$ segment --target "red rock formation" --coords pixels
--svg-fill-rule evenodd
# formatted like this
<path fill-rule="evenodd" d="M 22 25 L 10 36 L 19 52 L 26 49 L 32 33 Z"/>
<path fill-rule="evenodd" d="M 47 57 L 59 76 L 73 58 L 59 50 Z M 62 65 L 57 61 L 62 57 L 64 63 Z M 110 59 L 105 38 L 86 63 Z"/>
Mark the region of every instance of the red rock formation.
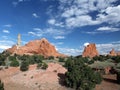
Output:
<path fill-rule="evenodd" d="M 113 48 L 109 53 L 110 56 L 116 56 L 120 55 L 120 52 L 116 52 Z"/>
<path fill-rule="evenodd" d="M 98 56 L 99 55 L 97 49 L 96 50 L 96 45 L 94 44 L 88 44 L 85 48 L 82 55 L 84 57 L 88 57 L 93 58 L 91 57 Z"/>
<path fill-rule="evenodd" d="M 114 49 L 112 49 L 109 53 L 110 56 L 116 56 L 117 55 Z"/>
<path fill-rule="evenodd" d="M 6 50 L 7 51 L 13 54 L 15 54 L 15 53 L 19 55 L 27 54 L 31 55 L 35 54 L 39 54 L 44 56 L 47 57 L 51 56 L 58 57 L 64 57 L 65 55 L 58 53 L 53 45 L 48 42 L 47 39 L 44 38 L 40 40 L 34 40 L 29 42 L 24 46 L 20 46 L 22 47 L 17 48 L 17 46 L 13 46 L 13 47 Z"/>

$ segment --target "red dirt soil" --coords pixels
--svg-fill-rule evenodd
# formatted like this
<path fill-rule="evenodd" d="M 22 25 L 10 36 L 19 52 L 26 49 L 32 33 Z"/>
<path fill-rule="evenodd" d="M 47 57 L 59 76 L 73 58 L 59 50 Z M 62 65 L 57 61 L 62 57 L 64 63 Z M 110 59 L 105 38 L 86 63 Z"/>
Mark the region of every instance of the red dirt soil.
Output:
<path fill-rule="evenodd" d="M 48 66 L 47 70 L 37 69 L 36 68 L 36 64 L 34 65 L 30 65 L 29 70 L 25 72 L 21 72 L 19 69 L 19 68 L 14 67 L 10 67 L 7 69 L 0 70 L 0 79 L 4 82 L 5 88 L 5 90 L 71 90 L 73 89 L 69 89 L 64 86 L 63 87 L 60 83 L 60 76 L 58 75 L 63 75 L 64 77 L 64 74 L 67 70 L 63 67 L 60 65 L 56 63 L 49 63 Z M 119 86 L 116 82 L 116 75 L 104 75 L 104 79 L 100 85 L 96 85 L 96 86 L 95 90 L 120 90 L 120 84 Z"/>

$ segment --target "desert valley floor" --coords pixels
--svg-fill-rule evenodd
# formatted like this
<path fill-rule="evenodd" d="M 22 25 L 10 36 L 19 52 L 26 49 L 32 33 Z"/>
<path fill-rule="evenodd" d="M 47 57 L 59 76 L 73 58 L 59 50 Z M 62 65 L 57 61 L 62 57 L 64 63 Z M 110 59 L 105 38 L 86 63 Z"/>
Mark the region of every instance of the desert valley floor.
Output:
<path fill-rule="evenodd" d="M 48 66 L 47 70 L 37 69 L 36 68 L 36 64 L 34 65 L 30 65 L 29 70 L 30 71 L 22 72 L 19 70 L 19 66 L 18 68 L 14 67 L 10 67 L 7 69 L 0 70 L 0 77 L 4 83 L 5 87 L 5 90 L 72 90 L 74 89 L 67 88 L 64 86 L 62 86 L 62 80 L 64 80 L 64 74 L 66 71 L 66 69 L 59 64 L 55 63 L 49 63 Z M 105 74 L 104 79 L 100 85 L 96 85 L 96 86 L 95 90 L 120 90 L 120 85 L 117 84 L 115 80 L 116 80 L 116 76 L 114 75 L 106 75 Z"/>

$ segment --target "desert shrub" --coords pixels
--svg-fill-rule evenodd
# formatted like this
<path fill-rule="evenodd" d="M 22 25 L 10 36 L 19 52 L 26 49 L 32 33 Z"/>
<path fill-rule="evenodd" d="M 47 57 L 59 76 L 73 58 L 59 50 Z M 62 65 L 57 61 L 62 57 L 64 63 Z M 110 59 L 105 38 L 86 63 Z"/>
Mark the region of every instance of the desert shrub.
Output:
<path fill-rule="evenodd" d="M 43 69 L 47 69 L 48 67 L 49 66 L 45 63 L 43 63 L 41 68 Z"/>
<path fill-rule="evenodd" d="M 5 59 L 6 59 L 5 55 L 1 54 L 0 55 L 0 66 L 3 65 L 4 67 L 5 63 Z"/>
<path fill-rule="evenodd" d="M 117 83 L 120 84 L 120 71 L 118 72 L 117 73 Z"/>
<path fill-rule="evenodd" d="M 37 65 L 37 69 L 40 69 L 42 67 L 42 63 L 38 63 Z"/>
<path fill-rule="evenodd" d="M 65 62 L 65 59 L 61 57 L 59 57 L 59 62 Z"/>
<path fill-rule="evenodd" d="M 10 64 L 10 66 L 17 67 L 19 66 L 19 62 L 16 60 L 12 60 Z"/>
<path fill-rule="evenodd" d="M 87 63 L 89 64 L 93 64 L 94 62 L 94 60 L 91 60 Z"/>
<path fill-rule="evenodd" d="M 42 61 L 44 58 L 44 56 L 40 55 L 34 55 L 32 56 L 34 61 L 36 62 L 34 63 L 42 63 Z"/>
<path fill-rule="evenodd" d="M 20 68 L 21 71 L 27 71 L 29 67 L 29 63 L 26 61 L 22 61 Z"/>
<path fill-rule="evenodd" d="M 54 60 L 54 56 L 49 56 L 48 59 L 50 60 Z"/>
<path fill-rule="evenodd" d="M 65 67 L 69 70 L 65 73 L 66 79 L 65 77 L 65 82 L 67 86 L 73 88 L 77 90 L 94 90 L 92 89 L 96 87 L 94 86 L 102 81 L 101 77 L 102 78 L 100 74 L 95 72 L 89 67 L 85 65 L 83 60 L 79 59 L 81 60 L 77 59 L 73 59 L 75 60 L 67 60 L 65 63 Z"/>
<path fill-rule="evenodd" d="M 4 90 L 4 84 L 3 81 L 2 83 L 0 79 L 0 90 Z"/>
<path fill-rule="evenodd" d="M 9 56 L 9 60 L 12 61 L 16 60 L 16 57 L 14 56 Z"/>

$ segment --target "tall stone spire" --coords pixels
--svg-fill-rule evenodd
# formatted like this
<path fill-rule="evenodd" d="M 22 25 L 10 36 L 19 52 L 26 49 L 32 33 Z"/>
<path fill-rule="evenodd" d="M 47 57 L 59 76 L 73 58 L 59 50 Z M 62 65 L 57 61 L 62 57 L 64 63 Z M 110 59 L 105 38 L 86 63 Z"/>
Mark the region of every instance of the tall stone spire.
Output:
<path fill-rule="evenodd" d="M 21 45 L 21 34 L 18 34 L 17 41 L 17 47 L 18 49 Z"/>

